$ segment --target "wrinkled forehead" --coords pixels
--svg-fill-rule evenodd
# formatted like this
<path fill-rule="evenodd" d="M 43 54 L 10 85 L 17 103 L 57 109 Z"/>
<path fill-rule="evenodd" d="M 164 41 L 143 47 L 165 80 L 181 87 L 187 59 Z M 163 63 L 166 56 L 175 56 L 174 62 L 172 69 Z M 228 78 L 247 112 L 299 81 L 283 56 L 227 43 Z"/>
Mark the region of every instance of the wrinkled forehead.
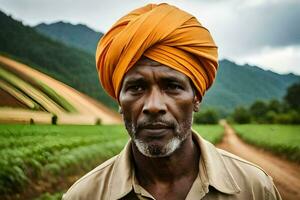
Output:
<path fill-rule="evenodd" d="M 148 77 L 153 75 L 154 74 L 157 76 L 164 78 L 170 77 L 176 77 L 183 80 L 187 81 L 189 78 L 184 74 L 170 67 L 158 62 L 148 58 L 144 57 L 143 57 L 138 61 L 137 61 L 133 67 L 124 75 L 123 84 L 125 79 L 126 82 L 126 79 L 136 77 L 141 77 L 148 78 Z"/>
<path fill-rule="evenodd" d="M 187 75 L 170 67 L 153 60 L 145 57 L 142 57 L 125 75 L 122 82 L 122 86 L 128 81 L 137 80 L 140 78 L 146 78 L 154 73 L 160 78 L 162 79 L 177 80 L 181 82 L 189 82 L 189 83 L 194 90 L 196 88 L 195 87 L 193 83 Z"/>

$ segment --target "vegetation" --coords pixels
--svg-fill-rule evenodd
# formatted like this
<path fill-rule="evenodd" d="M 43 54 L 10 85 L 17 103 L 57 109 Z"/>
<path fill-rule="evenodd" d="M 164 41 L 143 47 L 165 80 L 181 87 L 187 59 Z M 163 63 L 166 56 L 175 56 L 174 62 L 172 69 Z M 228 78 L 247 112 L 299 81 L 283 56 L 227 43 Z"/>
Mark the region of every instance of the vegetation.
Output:
<path fill-rule="evenodd" d="M 253 122 L 262 124 L 266 123 L 277 124 L 300 124 L 300 105 L 299 101 L 300 95 L 300 83 L 296 83 L 287 88 L 287 92 L 283 99 L 283 101 L 273 100 L 266 102 L 258 100 L 253 103 L 248 109 L 244 107 L 237 107 L 234 111 L 231 116 L 234 122 L 242 124 Z"/>
<path fill-rule="evenodd" d="M 198 134 L 207 140 L 214 144 L 221 142 L 224 132 L 223 127 L 222 127 L 219 125 L 194 125 L 193 128 Z"/>
<path fill-rule="evenodd" d="M 34 29 L 43 34 L 55 40 L 62 42 L 67 45 L 75 47 L 86 51 L 93 55 L 95 54 L 98 41 L 102 37 L 103 33 L 97 32 L 82 24 L 73 25 L 73 24 L 62 22 L 58 22 L 51 24 L 50 25 L 42 23 L 34 27 Z"/>
<path fill-rule="evenodd" d="M 39 86 L 42 91 L 53 100 L 57 103 L 68 112 L 75 113 L 78 111 L 74 108 L 74 106 L 70 104 L 67 100 L 60 95 L 54 90 L 50 87 L 42 82 L 38 80 L 35 80 L 35 81 Z"/>
<path fill-rule="evenodd" d="M 47 96 L 43 93 L 35 88 L 31 85 L 19 78 L 13 74 L 1 68 L 0 69 L 0 78 L 4 80 L 5 82 L 14 87 L 22 93 L 37 102 L 47 111 L 56 113 L 62 111 L 62 108 L 53 101 Z M 37 109 L 39 108 L 35 108 L 33 109 Z"/>
<path fill-rule="evenodd" d="M 52 194 L 51 194 L 47 192 L 47 193 L 42 194 L 42 195 L 35 199 L 33 200 L 61 200 L 62 198 L 63 192 L 59 192 Z"/>
<path fill-rule="evenodd" d="M 239 136 L 244 140 L 249 143 L 273 152 L 284 156 L 289 159 L 295 161 L 300 162 L 300 136 L 299 132 L 300 130 L 300 125 L 257 125 L 251 124 L 253 125 L 234 125 L 234 128 Z"/>
<path fill-rule="evenodd" d="M 38 181 L 45 181 L 55 183 L 55 179 L 75 174 L 80 170 L 85 172 L 90 170 L 98 164 L 118 153 L 123 147 L 128 139 L 128 136 L 123 126 L 70 126 L 62 125 L 58 126 L 44 125 L 0 125 L 0 169 L 0 194 L 10 195 L 14 193 L 20 193 Z M 214 143 L 218 142 L 222 139 L 223 130 L 221 126 L 205 125 L 200 126 L 194 126 L 194 129 L 203 137 Z M 50 194 L 46 194 L 40 199 L 52 199 Z"/>
<path fill-rule="evenodd" d="M 285 94 L 287 88 L 292 84 L 299 81 L 300 77 L 292 74 L 282 75 L 269 71 L 264 70 L 255 66 L 245 65 L 238 65 L 231 61 L 227 60 L 222 60 L 219 62 L 219 66 L 215 82 L 210 90 L 208 90 L 204 97 L 202 104 L 201 103 L 202 108 L 207 107 L 212 107 L 218 110 L 226 111 L 226 114 L 230 114 L 238 105 L 241 106 L 247 107 L 257 100 L 258 96 L 262 101 L 268 101 L 274 99 L 281 99 Z"/>
<path fill-rule="evenodd" d="M 20 101 L 29 108 L 33 110 L 45 110 L 49 112 L 56 113 L 56 114 L 63 111 L 74 113 L 78 112 L 65 98 L 58 94 L 51 88 L 42 82 L 33 78 L 32 81 L 26 81 L 17 75 L 7 70 L 4 67 L 0 69 L 0 88 L 9 93 L 14 97 Z M 0 64 L 1 67 L 3 66 Z"/>
<path fill-rule="evenodd" d="M 251 116 L 247 109 L 241 106 L 239 107 L 237 107 L 234 111 L 232 115 L 233 120 L 238 123 L 243 124 L 245 124 L 250 123 L 251 119 Z"/>
<path fill-rule="evenodd" d="M 75 173 L 79 170 L 89 170 L 96 165 L 118 153 L 124 145 L 128 138 L 123 128 L 119 126 L 74 126 L 28 125 L 0 125 L 0 169 L 0 194 L 10 194 L 23 191 L 32 181 L 46 179 L 57 176 L 66 176 Z"/>
<path fill-rule="evenodd" d="M 300 82 L 299 82 L 297 83 L 296 83 L 292 85 L 288 88 L 287 93 L 284 98 L 285 102 L 286 101 L 290 108 L 294 109 L 295 110 L 300 111 Z"/>
<path fill-rule="evenodd" d="M 15 20 L 0 11 L 0 25 L 1 29 L 0 34 L 0 54 L 6 55 L 31 66 L 42 72 L 47 74 L 69 85 L 86 94 L 99 100 L 108 106 L 117 109 L 116 103 L 104 92 L 99 83 L 97 72 L 95 66 L 95 60 L 94 55 L 78 49 L 71 47 L 49 38 L 39 33 L 31 27 L 25 26 L 22 23 Z"/>
<path fill-rule="evenodd" d="M 213 109 L 208 109 L 204 111 L 201 110 L 200 112 L 194 113 L 194 123 L 197 124 L 217 124 L 219 120 L 219 117 L 217 111 Z"/>

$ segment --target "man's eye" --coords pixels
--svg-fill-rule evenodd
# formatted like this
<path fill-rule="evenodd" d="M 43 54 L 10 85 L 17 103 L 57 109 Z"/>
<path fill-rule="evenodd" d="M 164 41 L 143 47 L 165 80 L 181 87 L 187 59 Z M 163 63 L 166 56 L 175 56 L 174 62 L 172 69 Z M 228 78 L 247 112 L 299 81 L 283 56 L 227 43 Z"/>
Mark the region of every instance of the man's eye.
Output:
<path fill-rule="evenodd" d="M 140 92 L 144 90 L 144 88 L 140 85 L 132 85 L 134 86 L 130 86 L 126 89 L 129 91 L 134 92 Z"/>
<path fill-rule="evenodd" d="M 176 84 L 171 83 L 167 85 L 166 88 L 168 91 L 175 91 L 183 89 L 182 86 L 181 86 L 177 84 Z"/>

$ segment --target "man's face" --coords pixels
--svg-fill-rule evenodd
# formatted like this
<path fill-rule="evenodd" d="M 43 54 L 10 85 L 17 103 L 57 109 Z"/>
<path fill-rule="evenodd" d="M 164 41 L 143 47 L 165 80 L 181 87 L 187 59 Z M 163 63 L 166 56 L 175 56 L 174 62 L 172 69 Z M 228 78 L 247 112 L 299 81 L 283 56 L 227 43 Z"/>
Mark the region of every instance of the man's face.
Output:
<path fill-rule="evenodd" d="M 191 85 L 189 79 L 186 75 L 154 61 L 147 59 L 142 59 L 131 69 L 127 73 L 124 77 L 119 99 L 126 128 L 139 151 L 146 156 L 151 157 L 164 157 L 172 154 L 191 133 L 192 117 L 193 110 L 196 99 Z"/>

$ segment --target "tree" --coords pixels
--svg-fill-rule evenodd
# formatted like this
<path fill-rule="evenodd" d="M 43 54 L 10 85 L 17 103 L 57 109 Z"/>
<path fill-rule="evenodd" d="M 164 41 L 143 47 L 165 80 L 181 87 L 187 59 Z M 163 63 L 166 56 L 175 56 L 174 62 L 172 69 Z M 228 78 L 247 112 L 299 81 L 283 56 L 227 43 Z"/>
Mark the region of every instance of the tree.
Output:
<path fill-rule="evenodd" d="M 276 99 L 271 100 L 268 104 L 268 111 L 273 111 L 275 113 L 280 113 L 284 111 L 284 107 L 283 103 L 282 103 Z"/>
<path fill-rule="evenodd" d="M 261 123 L 265 122 L 266 113 L 268 112 L 268 108 L 267 104 L 262 101 L 259 101 L 259 100 L 255 102 L 250 106 L 250 112 L 254 120 Z"/>
<path fill-rule="evenodd" d="M 241 106 L 242 107 L 237 107 L 234 111 L 232 115 L 234 121 L 237 123 L 243 124 L 250 123 L 251 119 L 251 116 L 248 110 Z"/>
<path fill-rule="evenodd" d="M 296 83 L 292 85 L 287 89 L 287 93 L 284 98 L 284 99 L 292 109 L 297 110 L 299 111 L 300 109 L 300 82 Z"/>
<path fill-rule="evenodd" d="M 199 124 L 217 124 L 219 119 L 218 114 L 215 110 L 211 109 L 208 109 L 208 110 L 197 113 L 194 114 L 194 123 Z"/>

